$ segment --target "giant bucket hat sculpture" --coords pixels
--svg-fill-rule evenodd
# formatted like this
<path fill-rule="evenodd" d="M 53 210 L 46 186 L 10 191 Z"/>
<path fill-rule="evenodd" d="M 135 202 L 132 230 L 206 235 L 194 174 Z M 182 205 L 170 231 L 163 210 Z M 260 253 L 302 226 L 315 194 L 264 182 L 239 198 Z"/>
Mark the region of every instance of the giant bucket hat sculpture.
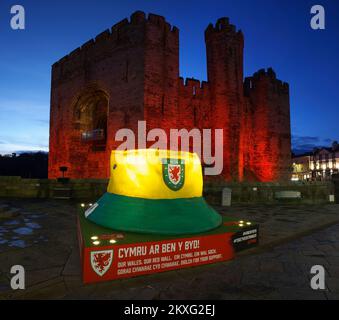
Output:
<path fill-rule="evenodd" d="M 99 225 L 116 230 L 130 232 L 174 235 L 185 234 L 192 234 L 207 231 L 218 227 L 222 221 L 221 216 L 207 204 L 202 195 L 203 183 L 201 163 L 197 154 L 179 151 L 148 149 L 125 150 L 116 150 L 111 152 L 110 166 L 111 174 L 107 191 L 98 201 L 85 211 L 86 218 Z"/>

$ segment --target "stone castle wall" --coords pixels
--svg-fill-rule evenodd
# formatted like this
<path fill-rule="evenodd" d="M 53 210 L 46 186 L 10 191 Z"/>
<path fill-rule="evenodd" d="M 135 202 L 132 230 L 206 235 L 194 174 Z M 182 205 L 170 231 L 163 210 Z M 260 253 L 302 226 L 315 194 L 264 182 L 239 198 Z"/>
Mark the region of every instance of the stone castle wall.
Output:
<path fill-rule="evenodd" d="M 227 18 L 220 18 L 215 25 L 210 24 L 205 31 L 208 75 L 208 82 L 179 77 L 179 30 L 167 22 L 163 17 L 138 11 L 97 36 L 54 64 L 52 70 L 49 171 L 49 179 L 61 176 L 59 168 L 65 165 L 68 169 L 66 175 L 71 178 L 107 178 L 109 174 L 109 158 L 111 150 L 117 147 L 121 142 L 114 141 L 115 133 L 121 128 L 129 128 L 136 132 L 137 120 L 147 120 L 147 130 L 154 128 L 162 128 L 168 132 L 171 128 L 200 129 L 208 128 L 224 130 L 224 167 L 221 177 L 227 181 L 272 181 L 289 179 L 290 141 L 289 96 L 288 85 L 276 79 L 273 70 L 261 71 L 243 81 L 243 56 L 244 38 L 242 33 L 229 23 Z M 97 141 L 83 139 L 83 134 L 99 128 L 104 137 Z"/>

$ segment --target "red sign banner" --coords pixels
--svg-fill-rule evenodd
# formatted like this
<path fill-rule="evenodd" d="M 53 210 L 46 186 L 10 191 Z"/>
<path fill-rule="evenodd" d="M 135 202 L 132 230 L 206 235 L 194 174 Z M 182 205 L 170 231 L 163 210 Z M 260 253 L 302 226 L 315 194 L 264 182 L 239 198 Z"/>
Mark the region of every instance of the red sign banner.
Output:
<path fill-rule="evenodd" d="M 87 247 L 82 247 L 83 279 L 85 283 L 104 281 L 166 271 L 213 263 L 228 260 L 234 258 L 234 250 L 231 241 L 232 233 L 220 233 L 211 235 L 198 236 L 187 238 L 180 238 L 155 242 L 148 242 L 120 245 L 116 244 L 108 246 Z"/>

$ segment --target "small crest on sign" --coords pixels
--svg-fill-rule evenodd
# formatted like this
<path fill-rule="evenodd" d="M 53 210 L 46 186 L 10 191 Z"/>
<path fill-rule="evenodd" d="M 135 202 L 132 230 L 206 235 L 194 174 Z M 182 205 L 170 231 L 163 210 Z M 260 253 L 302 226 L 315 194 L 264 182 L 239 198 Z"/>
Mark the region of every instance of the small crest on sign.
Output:
<path fill-rule="evenodd" d="M 113 250 L 103 250 L 99 251 L 92 251 L 90 255 L 92 269 L 100 276 L 103 276 L 109 269 L 112 263 L 113 259 Z"/>

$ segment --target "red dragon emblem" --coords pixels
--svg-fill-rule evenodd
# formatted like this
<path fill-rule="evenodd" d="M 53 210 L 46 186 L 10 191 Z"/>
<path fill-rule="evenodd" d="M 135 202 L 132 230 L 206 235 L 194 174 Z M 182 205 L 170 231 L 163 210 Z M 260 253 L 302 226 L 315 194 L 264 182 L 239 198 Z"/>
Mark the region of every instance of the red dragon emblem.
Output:
<path fill-rule="evenodd" d="M 178 191 L 179 190 L 183 187 L 185 178 L 185 163 L 184 159 L 165 158 L 161 160 L 162 162 L 162 170 L 163 180 L 167 187 L 172 190 L 174 191 Z"/>
<path fill-rule="evenodd" d="M 179 165 L 177 166 L 169 166 L 170 179 L 175 182 L 178 182 L 180 178 L 180 176 L 179 176 L 181 169 L 180 171 L 180 167 Z"/>
<path fill-rule="evenodd" d="M 113 250 L 104 250 L 102 251 L 92 251 L 91 254 L 91 264 L 94 271 L 100 276 L 102 276 L 107 272 L 111 265 L 113 256 Z"/>

